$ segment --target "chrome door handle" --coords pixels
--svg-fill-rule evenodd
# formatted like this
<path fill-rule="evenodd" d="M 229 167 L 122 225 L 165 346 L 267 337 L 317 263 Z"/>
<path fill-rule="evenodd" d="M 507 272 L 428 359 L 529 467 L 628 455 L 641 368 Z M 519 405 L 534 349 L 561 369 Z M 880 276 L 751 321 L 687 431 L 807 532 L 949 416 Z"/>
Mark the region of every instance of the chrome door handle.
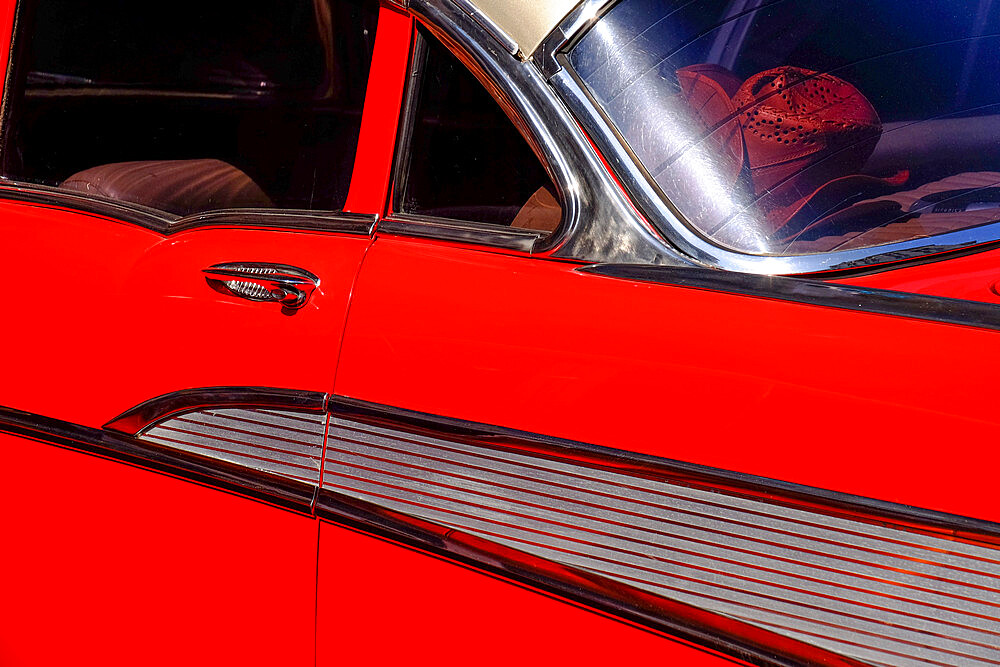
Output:
<path fill-rule="evenodd" d="M 312 294 L 319 285 L 320 281 L 314 274 L 296 267 L 279 264 L 252 262 L 234 262 L 214 265 L 203 270 L 209 283 L 239 297 L 254 301 L 276 302 L 286 308 L 297 309 L 305 305 Z"/>

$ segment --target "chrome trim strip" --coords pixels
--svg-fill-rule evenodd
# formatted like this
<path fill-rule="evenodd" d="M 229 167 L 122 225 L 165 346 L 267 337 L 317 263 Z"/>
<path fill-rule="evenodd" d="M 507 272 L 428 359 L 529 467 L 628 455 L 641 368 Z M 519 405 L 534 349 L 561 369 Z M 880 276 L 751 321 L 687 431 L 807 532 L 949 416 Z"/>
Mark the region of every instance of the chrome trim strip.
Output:
<path fill-rule="evenodd" d="M 0 184 L 0 199 L 53 207 L 68 208 L 81 212 L 102 216 L 137 225 L 165 235 L 206 227 L 274 228 L 305 231 L 319 231 L 367 236 L 372 236 L 379 216 L 366 214 L 285 209 L 220 209 L 181 217 L 158 210 L 127 202 L 94 197 L 53 187 L 14 181 L 4 180 Z"/>
<path fill-rule="evenodd" d="M 540 238 L 545 237 L 543 233 L 456 220 L 452 220 L 400 213 L 385 220 L 379 225 L 379 233 L 422 238 L 432 238 L 463 243 L 482 244 L 530 253 Z"/>
<path fill-rule="evenodd" d="M 91 197 L 83 194 L 47 186 L 0 179 L 0 199 L 53 207 L 68 208 L 81 212 L 107 217 L 130 223 L 164 234 L 168 232 L 171 223 L 180 218 L 168 213 L 134 204 L 107 199 Z"/>
<path fill-rule="evenodd" d="M 157 422 L 138 436 L 140 440 L 244 466 L 249 469 L 290 478 L 316 486 L 321 482 L 321 471 L 327 424 L 327 414 L 295 411 L 285 408 L 266 410 L 258 408 L 241 408 L 208 408 L 176 415 Z"/>
<path fill-rule="evenodd" d="M 766 275 L 786 275 L 809 274 L 879 265 L 886 269 L 925 259 L 928 255 L 967 250 L 977 245 L 1000 241 L 1000 222 L 933 236 L 873 247 L 810 255 L 778 256 L 751 255 L 725 249 L 711 242 L 685 223 L 681 214 L 670 205 L 668 199 L 642 170 L 629 152 L 627 144 L 590 96 L 585 87 L 566 62 L 548 81 L 572 111 L 601 153 L 612 167 L 625 189 L 641 211 L 654 221 L 669 243 L 701 265 L 733 271 Z"/>
<path fill-rule="evenodd" d="M 286 209 L 237 209 L 213 210 L 180 218 L 170 223 L 167 233 L 174 233 L 198 227 L 219 226 L 252 227 L 274 227 L 284 229 L 333 232 L 366 236 L 372 235 L 379 219 L 378 214 L 369 214 Z"/>
<path fill-rule="evenodd" d="M 452 0 L 456 6 L 472 18 L 504 48 L 507 52 L 516 57 L 520 57 L 520 50 L 518 44 L 489 17 L 484 13 L 470 0 Z"/>
<path fill-rule="evenodd" d="M 678 480 L 685 484 L 764 497 L 775 503 L 826 507 L 831 515 L 868 516 L 875 525 L 887 521 L 916 530 L 921 526 L 931 533 L 980 540 L 1000 546 L 1000 523 L 915 507 L 696 464 L 502 427 L 414 411 L 335 395 L 328 397 L 327 410 L 333 419 L 351 420 L 374 426 L 396 429 L 411 434 L 445 439 L 492 448 L 587 462 L 592 465 L 641 476 L 655 470 L 660 475 Z"/>
<path fill-rule="evenodd" d="M 618 0 L 585 0 L 572 11 L 563 20 L 548 36 L 544 38 L 532 58 L 547 80 L 563 67 L 555 57 L 579 36 L 583 34 Z"/>
<path fill-rule="evenodd" d="M 146 401 L 109 421 L 103 428 L 138 437 L 159 421 L 186 413 L 200 410 L 238 406 L 246 408 L 279 409 L 318 413 L 325 412 L 327 404 L 327 395 L 319 392 L 280 389 L 264 387 L 216 387 L 185 390 L 169 393 Z"/>
<path fill-rule="evenodd" d="M 706 269 L 640 265 L 598 264 L 577 268 L 580 272 L 613 278 L 667 285 L 677 287 L 699 289 L 884 315 L 889 315 L 1000 331 L 1000 306 L 987 303 L 848 285 L 830 283 L 795 277 L 771 276 Z"/>

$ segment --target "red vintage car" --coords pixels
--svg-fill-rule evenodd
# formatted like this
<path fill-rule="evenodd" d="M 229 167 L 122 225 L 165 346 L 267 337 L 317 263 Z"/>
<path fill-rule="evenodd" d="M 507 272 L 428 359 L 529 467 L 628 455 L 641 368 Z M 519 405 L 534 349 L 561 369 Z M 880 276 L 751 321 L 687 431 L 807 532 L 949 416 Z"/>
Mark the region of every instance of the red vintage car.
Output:
<path fill-rule="evenodd" d="M 403 664 L 964 665 L 1000 663 L 1000 503 L 996 493 L 1000 416 L 991 387 L 1000 367 L 1000 5 L 989 0 L 545 0 L 180 0 L 173 2 L 2 0 L 0 34 L 9 44 L 0 126 L 0 265 L 7 276 L 0 397 L 0 664 Z"/>

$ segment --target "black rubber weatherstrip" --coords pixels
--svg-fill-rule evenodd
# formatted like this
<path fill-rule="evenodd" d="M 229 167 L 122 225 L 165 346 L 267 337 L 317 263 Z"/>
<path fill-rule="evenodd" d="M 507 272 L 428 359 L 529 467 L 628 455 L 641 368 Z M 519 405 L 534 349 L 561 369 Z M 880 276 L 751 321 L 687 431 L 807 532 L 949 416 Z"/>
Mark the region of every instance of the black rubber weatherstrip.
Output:
<path fill-rule="evenodd" d="M 1000 306 L 981 302 L 840 284 L 791 277 L 750 274 L 712 269 L 622 264 L 596 264 L 581 267 L 576 271 L 600 276 L 776 300 L 884 315 L 888 315 L 1000 331 Z"/>

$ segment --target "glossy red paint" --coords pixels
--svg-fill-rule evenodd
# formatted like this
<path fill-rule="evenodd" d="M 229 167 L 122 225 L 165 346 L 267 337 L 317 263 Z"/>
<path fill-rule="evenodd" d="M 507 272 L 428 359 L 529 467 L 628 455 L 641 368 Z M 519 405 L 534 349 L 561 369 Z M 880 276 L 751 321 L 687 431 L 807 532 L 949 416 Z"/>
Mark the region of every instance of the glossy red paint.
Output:
<path fill-rule="evenodd" d="M 386 6 L 380 8 L 373 59 L 365 98 L 364 111 L 357 153 L 345 210 L 349 212 L 383 214 L 390 180 L 397 127 L 405 85 L 412 30 L 412 20 L 408 15 Z"/>
<path fill-rule="evenodd" d="M 0 663 L 5 666 L 235 664 L 312 665 L 313 653 L 317 528 L 315 520 L 256 502 L 116 462 L 0 434 L 5 465 L 0 466 L 0 530 L 4 545 L 0 554 Z"/>
<path fill-rule="evenodd" d="M 317 623 L 317 665 L 352 664 L 463 665 L 500 665 L 522 664 L 552 665 L 669 664 L 711 667 L 741 663 L 642 630 L 452 563 L 323 522 L 320 531 L 319 609 Z"/>
<path fill-rule="evenodd" d="M 992 445 L 1000 417 L 993 408 L 991 380 L 1000 370 L 997 333 L 971 328 L 662 285 L 642 284 L 578 273 L 572 264 L 430 242 L 380 236 L 370 251 L 355 292 L 336 384 L 337 394 L 446 416 L 499 425 L 849 493 L 993 520 L 1000 519 L 993 492 Z"/>
<path fill-rule="evenodd" d="M 197 229 L 166 237 L 136 226 L 85 214 L 0 202 L 0 233 L 15 252 L 6 253 L 6 269 L 16 275 L 47 275 L 38 295 L 16 302 L 17 326 L 5 329 L 5 382 L 0 383 L 0 405 L 96 427 L 145 400 L 170 392 L 196 387 L 243 385 L 330 391 L 351 287 L 370 238 L 340 234 L 242 229 Z M 274 262 L 300 267 L 320 276 L 321 285 L 307 305 L 289 316 L 274 303 L 252 302 L 213 290 L 201 270 L 214 264 L 234 261 Z M 44 356 L 11 351 L 45 350 Z"/>
<path fill-rule="evenodd" d="M 151 397 L 191 387 L 257 385 L 324 391 L 386 404 L 1000 521 L 993 490 L 994 438 L 1000 419 L 993 407 L 991 379 L 1000 369 L 995 351 L 1000 334 L 982 330 L 579 274 L 572 263 L 435 242 L 329 233 L 215 228 L 165 235 L 98 216 L 2 201 L 0 220 L 11 275 L 46 275 L 43 290 L 8 307 L 0 404 L 95 427 Z M 20 548 L 0 550 L 0 664 L 169 664 L 196 659 L 207 664 L 494 664 L 527 663 L 720 665 L 733 662 L 461 566 L 329 524 L 146 470 L 1 435 L 0 508 L 0 535 Z M 359 144 L 346 211 L 382 214 L 385 208 L 412 29 L 408 15 L 382 7 Z M 200 270 L 212 264 L 243 260 L 291 264 L 319 274 L 323 284 L 308 307 L 290 316 L 272 304 L 248 302 L 212 291 Z M 1000 303 L 991 287 L 999 250 L 844 282 Z M 14 3 L 0 1 L 0 40 L 10 33 Z"/>
<path fill-rule="evenodd" d="M 848 284 L 992 303 L 1000 303 L 1000 296 L 997 284 L 1000 279 L 1000 250 L 995 249 L 962 257 L 946 259 L 869 275 L 834 281 Z"/>

